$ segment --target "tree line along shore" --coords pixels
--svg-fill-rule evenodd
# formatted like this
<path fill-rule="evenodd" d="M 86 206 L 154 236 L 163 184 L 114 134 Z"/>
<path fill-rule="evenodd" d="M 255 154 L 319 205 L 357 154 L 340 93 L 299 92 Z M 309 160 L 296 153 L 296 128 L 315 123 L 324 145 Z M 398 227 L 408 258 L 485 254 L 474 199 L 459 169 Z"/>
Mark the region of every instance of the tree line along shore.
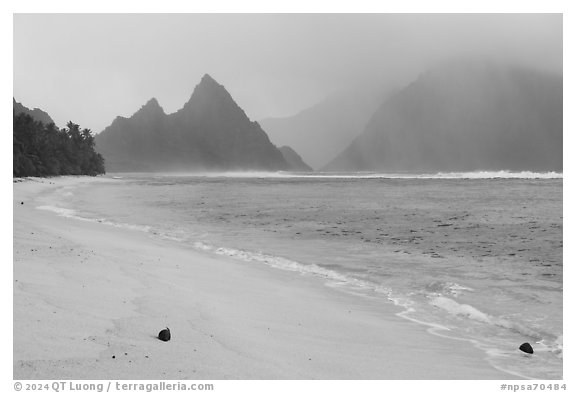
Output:
<path fill-rule="evenodd" d="M 17 114 L 14 110 L 13 115 L 13 177 L 20 177 L 35 176 L 42 177 L 64 175 L 87 175 L 94 176 L 105 173 L 104 160 L 102 156 L 95 151 L 94 137 L 89 129 L 81 129 L 79 125 L 72 122 L 68 123 L 66 128 L 58 129 L 54 123 L 45 124 L 40 121 L 36 121 L 31 115 L 24 113 Z"/>

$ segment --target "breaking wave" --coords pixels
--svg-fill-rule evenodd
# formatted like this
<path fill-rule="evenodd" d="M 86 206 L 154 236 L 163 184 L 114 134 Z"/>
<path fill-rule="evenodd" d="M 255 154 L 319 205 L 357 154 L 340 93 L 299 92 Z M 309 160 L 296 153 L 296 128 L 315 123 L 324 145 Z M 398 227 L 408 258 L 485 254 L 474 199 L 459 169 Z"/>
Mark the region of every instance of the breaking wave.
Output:
<path fill-rule="evenodd" d="M 563 179 L 563 173 L 555 172 L 540 172 L 522 171 L 518 172 L 502 171 L 450 172 L 428 173 L 414 174 L 416 173 L 388 173 L 366 172 L 271 172 L 246 171 L 244 172 L 229 172 L 168 174 L 171 176 L 185 176 L 196 177 L 217 178 L 221 177 L 226 178 L 284 178 L 288 179 L 292 178 L 337 179 Z"/>
<path fill-rule="evenodd" d="M 304 264 L 285 258 L 266 254 L 258 252 L 251 252 L 237 249 L 222 247 L 216 247 L 206 243 L 200 242 L 196 242 L 192 245 L 198 250 L 206 252 L 210 252 L 243 261 L 252 262 L 260 262 L 272 267 L 284 270 L 321 277 L 342 284 L 346 283 L 355 284 L 361 287 L 369 287 L 368 283 L 361 280 L 352 278 L 343 274 L 337 272 L 314 264 Z"/>
<path fill-rule="evenodd" d="M 378 179 L 562 179 L 564 174 L 555 172 L 536 172 L 524 171 L 520 172 L 500 171 L 479 171 L 475 172 L 445 172 L 418 174 L 396 173 L 333 173 L 323 173 L 304 175 L 292 175 L 297 177 L 301 176 L 315 178 L 342 178 L 351 179 L 355 178 Z"/>
<path fill-rule="evenodd" d="M 511 330 L 538 341 L 543 338 L 541 333 L 515 322 L 487 314 L 468 304 L 462 304 L 443 296 L 437 296 L 430 300 L 430 304 L 447 312 L 452 315 L 465 318 L 479 322 Z"/>

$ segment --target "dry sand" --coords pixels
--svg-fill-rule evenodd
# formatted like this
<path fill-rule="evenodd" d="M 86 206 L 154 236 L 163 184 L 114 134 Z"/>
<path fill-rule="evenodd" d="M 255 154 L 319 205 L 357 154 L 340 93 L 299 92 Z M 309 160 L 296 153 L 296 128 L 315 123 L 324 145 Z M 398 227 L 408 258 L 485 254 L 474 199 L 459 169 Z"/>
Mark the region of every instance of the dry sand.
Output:
<path fill-rule="evenodd" d="M 52 212 L 37 209 L 39 196 L 53 192 L 55 188 L 98 179 L 61 178 L 14 183 L 14 272 L 13 283 L 14 305 L 14 345 L 13 362 L 15 379 L 507 379 L 513 377 L 491 367 L 484 359 L 484 353 L 467 343 L 437 337 L 426 332 L 426 328 L 398 317 L 399 308 L 329 288 L 319 279 L 249 263 L 200 253 L 180 244 L 152 237 L 147 233 L 59 216 Z M 172 340 L 164 343 L 155 337 L 166 325 L 172 330 Z"/>

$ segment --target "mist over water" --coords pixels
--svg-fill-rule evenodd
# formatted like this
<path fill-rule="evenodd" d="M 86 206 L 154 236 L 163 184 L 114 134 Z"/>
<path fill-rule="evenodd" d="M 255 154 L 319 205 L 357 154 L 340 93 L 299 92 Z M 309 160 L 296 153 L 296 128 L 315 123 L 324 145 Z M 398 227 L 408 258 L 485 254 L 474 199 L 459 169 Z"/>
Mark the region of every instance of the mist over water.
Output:
<path fill-rule="evenodd" d="M 503 171 L 452 172 L 426 173 L 422 174 L 406 173 L 383 173 L 361 172 L 311 172 L 307 173 L 291 172 L 269 172 L 247 171 L 191 173 L 190 172 L 172 173 L 165 173 L 164 176 L 200 177 L 217 178 L 221 177 L 238 178 L 313 178 L 336 179 L 446 179 L 562 179 L 564 174 L 556 172 L 533 172 L 527 171 L 517 172 Z"/>

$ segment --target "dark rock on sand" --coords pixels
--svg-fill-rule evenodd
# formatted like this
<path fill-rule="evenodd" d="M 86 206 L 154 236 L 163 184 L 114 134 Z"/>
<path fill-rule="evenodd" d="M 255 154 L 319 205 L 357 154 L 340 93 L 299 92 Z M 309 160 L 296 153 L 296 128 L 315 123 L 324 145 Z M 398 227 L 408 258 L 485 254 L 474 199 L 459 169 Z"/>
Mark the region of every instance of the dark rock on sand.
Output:
<path fill-rule="evenodd" d="M 168 341 L 171 339 L 171 335 L 169 327 L 159 332 L 158 337 L 160 340 L 164 341 Z"/>
<path fill-rule="evenodd" d="M 533 350 L 532 346 L 528 343 L 524 343 L 518 348 L 522 351 L 526 353 L 533 354 Z"/>

